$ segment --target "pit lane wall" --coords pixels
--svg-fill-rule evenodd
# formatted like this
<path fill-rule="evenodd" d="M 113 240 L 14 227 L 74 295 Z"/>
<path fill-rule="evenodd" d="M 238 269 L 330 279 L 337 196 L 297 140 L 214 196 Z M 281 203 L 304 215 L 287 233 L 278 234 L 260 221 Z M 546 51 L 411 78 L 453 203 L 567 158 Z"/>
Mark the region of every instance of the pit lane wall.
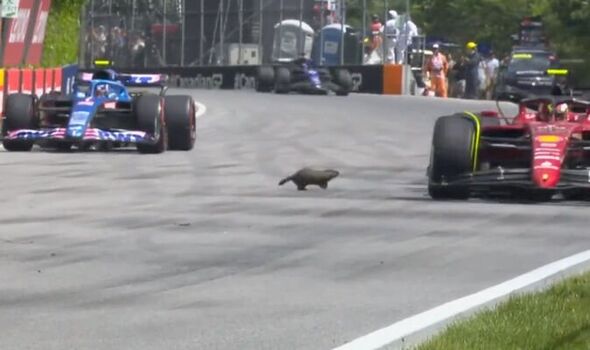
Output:
<path fill-rule="evenodd" d="M 77 65 L 68 65 L 63 67 L 41 68 L 4 68 L 0 69 L 0 112 L 4 117 L 3 113 L 5 105 L 6 96 L 13 93 L 18 93 L 33 94 L 39 97 L 44 94 L 55 91 L 69 93 L 71 91 L 75 76 L 78 70 Z"/>

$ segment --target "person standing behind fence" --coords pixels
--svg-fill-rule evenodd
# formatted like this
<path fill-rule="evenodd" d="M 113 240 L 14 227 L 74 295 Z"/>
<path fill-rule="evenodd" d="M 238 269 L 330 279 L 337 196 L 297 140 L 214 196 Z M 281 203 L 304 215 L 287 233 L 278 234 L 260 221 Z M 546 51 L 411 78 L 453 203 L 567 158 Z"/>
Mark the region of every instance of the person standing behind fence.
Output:
<path fill-rule="evenodd" d="M 426 64 L 426 68 L 427 74 L 431 82 L 431 87 L 434 91 L 437 97 L 447 98 L 447 83 L 446 79 L 448 72 L 449 65 L 445 55 L 440 52 L 439 48 L 439 44 L 433 44 L 433 54 Z"/>
<path fill-rule="evenodd" d="M 479 65 L 481 58 L 477 51 L 477 44 L 474 42 L 468 42 L 466 46 L 467 50 L 467 54 L 465 62 L 466 76 L 465 99 L 478 99 L 479 81 Z"/>
<path fill-rule="evenodd" d="M 397 39 L 399 35 L 399 29 L 397 23 L 397 19 L 398 15 L 395 10 L 391 10 L 387 13 L 389 18 L 385 25 L 384 33 L 387 50 L 386 63 L 393 64 L 391 63 L 396 63 L 396 53 Z"/>
<path fill-rule="evenodd" d="M 378 15 L 374 14 L 372 17 L 372 22 L 370 26 L 370 40 L 369 47 L 365 61 L 365 64 L 379 64 L 383 62 L 381 53 L 382 49 L 382 39 L 381 35 L 383 30 L 383 26 L 380 20 Z"/>
<path fill-rule="evenodd" d="M 499 67 L 499 62 L 495 55 L 494 51 L 491 51 L 487 60 L 486 61 L 486 88 L 485 95 L 486 99 L 492 99 L 493 92 L 496 82 L 496 78 L 498 73 Z"/>
<path fill-rule="evenodd" d="M 408 50 L 412 48 L 413 37 L 418 36 L 418 28 L 414 22 L 410 19 L 409 14 L 405 14 L 403 19 L 405 19 L 401 25 L 397 42 L 396 49 L 396 56 L 397 64 L 403 64 L 407 62 Z"/>

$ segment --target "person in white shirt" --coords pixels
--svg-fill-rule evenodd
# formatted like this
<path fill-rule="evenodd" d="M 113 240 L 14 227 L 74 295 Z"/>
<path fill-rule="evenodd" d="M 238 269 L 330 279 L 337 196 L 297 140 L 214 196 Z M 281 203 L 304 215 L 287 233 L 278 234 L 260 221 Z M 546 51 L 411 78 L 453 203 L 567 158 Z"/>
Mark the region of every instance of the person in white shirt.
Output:
<path fill-rule="evenodd" d="M 419 34 L 418 28 L 414 22 L 410 19 L 408 13 L 404 16 L 405 20 L 401 25 L 400 31 L 396 47 L 396 59 L 398 64 L 402 64 L 406 63 L 407 53 L 408 48 L 411 47 L 413 38 Z"/>
<path fill-rule="evenodd" d="M 388 13 L 388 20 L 385 25 L 384 30 L 385 41 L 385 45 L 387 49 L 386 63 L 393 64 L 391 63 L 396 63 L 396 51 L 397 41 L 399 34 L 399 29 L 397 23 L 398 13 L 394 10 L 390 10 Z"/>
<path fill-rule="evenodd" d="M 492 95 L 496 80 L 500 64 L 498 59 L 495 56 L 493 50 L 489 55 L 486 61 L 486 67 L 485 71 L 486 79 L 486 87 L 485 89 L 486 99 L 492 99 Z"/>

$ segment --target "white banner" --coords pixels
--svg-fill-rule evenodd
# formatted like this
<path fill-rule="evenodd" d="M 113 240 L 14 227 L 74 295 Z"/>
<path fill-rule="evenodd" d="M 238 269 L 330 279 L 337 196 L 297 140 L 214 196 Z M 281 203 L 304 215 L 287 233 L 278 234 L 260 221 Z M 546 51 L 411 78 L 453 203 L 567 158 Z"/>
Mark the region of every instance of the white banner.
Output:
<path fill-rule="evenodd" d="M 17 15 L 20 0 L 2 0 L 1 11 L 1 17 L 8 18 L 15 18 Z"/>

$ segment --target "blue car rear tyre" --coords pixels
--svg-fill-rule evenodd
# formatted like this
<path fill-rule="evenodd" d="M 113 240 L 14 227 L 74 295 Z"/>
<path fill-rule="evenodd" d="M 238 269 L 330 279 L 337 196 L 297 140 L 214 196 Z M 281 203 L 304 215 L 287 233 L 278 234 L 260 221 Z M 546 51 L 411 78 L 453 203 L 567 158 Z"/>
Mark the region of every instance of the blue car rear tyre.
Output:
<path fill-rule="evenodd" d="M 188 151 L 193 148 L 196 138 L 196 127 L 195 104 L 191 96 L 185 95 L 178 95 L 174 96 L 166 96 L 164 103 L 164 110 L 168 139 L 168 150 L 179 150 Z"/>

